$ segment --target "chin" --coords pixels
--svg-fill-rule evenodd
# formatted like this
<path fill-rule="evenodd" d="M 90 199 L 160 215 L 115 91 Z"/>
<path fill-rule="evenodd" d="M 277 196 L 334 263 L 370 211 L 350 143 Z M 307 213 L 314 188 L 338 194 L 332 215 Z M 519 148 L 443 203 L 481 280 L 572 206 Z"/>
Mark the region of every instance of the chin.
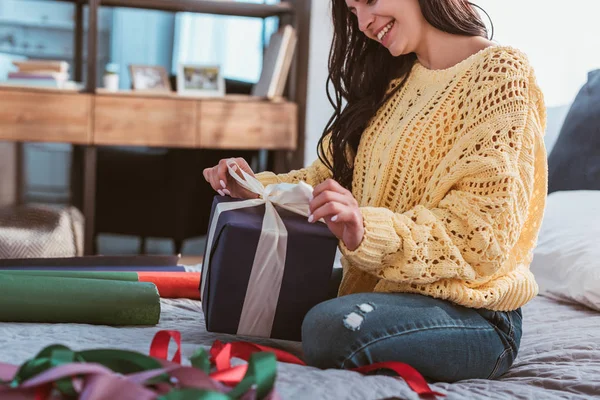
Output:
<path fill-rule="evenodd" d="M 392 56 L 397 57 L 405 55 L 412 53 L 411 52 L 408 48 L 402 41 L 401 39 L 396 39 L 396 43 L 391 43 L 393 44 L 388 50 Z"/>
<path fill-rule="evenodd" d="M 404 48 L 400 48 L 396 46 L 394 47 L 389 49 L 390 54 L 395 57 L 397 57 L 409 54 L 411 53 L 409 51 L 405 51 Z"/>

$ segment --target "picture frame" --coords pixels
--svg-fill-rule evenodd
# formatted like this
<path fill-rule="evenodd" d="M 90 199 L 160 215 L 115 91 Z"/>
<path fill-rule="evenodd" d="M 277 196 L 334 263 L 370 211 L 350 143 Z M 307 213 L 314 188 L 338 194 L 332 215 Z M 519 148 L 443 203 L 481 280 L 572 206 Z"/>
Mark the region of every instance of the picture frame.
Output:
<path fill-rule="evenodd" d="M 161 92 L 163 91 L 168 92 L 172 91 L 171 85 L 167 71 L 164 67 L 160 66 L 142 65 L 131 64 L 129 68 L 132 86 L 132 89 L 136 91 L 154 91 Z"/>
<path fill-rule="evenodd" d="M 206 97 L 221 97 L 225 95 L 225 80 L 220 66 L 213 64 L 192 64 L 182 63 L 178 65 L 177 84 L 177 93 L 183 96 Z"/>

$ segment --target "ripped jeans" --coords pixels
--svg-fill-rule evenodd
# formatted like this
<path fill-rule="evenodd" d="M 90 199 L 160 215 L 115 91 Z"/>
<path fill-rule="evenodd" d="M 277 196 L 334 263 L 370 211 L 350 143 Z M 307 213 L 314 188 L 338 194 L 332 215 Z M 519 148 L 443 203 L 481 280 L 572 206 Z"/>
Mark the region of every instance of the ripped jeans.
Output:
<path fill-rule="evenodd" d="M 406 363 L 417 369 L 429 382 L 454 382 L 467 379 L 495 379 L 505 373 L 513 363 L 518 353 L 522 331 L 522 313 L 520 308 L 510 312 L 500 312 L 465 307 L 443 300 L 419 294 L 401 293 L 360 293 L 331 299 L 316 306 L 306 315 L 302 328 L 302 343 L 305 359 L 308 364 L 321 368 L 351 368 L 386 361 L 397 361 Z M 341 274 L 336 270 L 337 279 L 341 279 Z"/>

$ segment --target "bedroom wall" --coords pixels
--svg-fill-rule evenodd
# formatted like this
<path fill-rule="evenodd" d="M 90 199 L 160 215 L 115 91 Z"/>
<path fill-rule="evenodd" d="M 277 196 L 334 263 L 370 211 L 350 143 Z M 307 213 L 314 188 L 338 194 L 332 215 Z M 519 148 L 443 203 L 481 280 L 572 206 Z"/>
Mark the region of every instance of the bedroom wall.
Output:
<path fill-rule="evenodd" d="M 554 144 L 571 103 L 580 88 L 586 81 L 588 71 L 600 67 L 600 25 L 597 21 L 600 10 L 600 0 L 571 0 L 567 6 L 549 7 L 547 0 L 474 0 L 492 16 L 495 30 L 494 40 L 503 45 L 510 45 L 521 49 L 527 53 L 536 71 L 538 81 L 545 95 L 548 116 L 547 120 L 546 145 L 549 153 Z M 332 35 L 329 6 L 329 1 L 314 0 L 311 21 L 311 44 L 309 66 L 309 76 L 305 166 L 309 165 L 316 157 L 316 145 L 332 111 L 325 92 L 325 84 L 327 76 L 327 58 Z M 544 18 L 540 17 L 539 10 L 544 4 Z"/>
<path fill-rule="evenodd" d="M 333 33 L 329 8 L 329 1 L 319 0 L 312 0 L 309 60 L 308 93 L 307 103 L 306 126 L 305 159 L 305 165 L 309 165 L 317 158 L 316 147 L 323 130 L 333 111 L 326 95 L 325 86 L 328 74 L 328 55 Z"/>
<path fill-rule="evenodd" d="M 503 45 L 511 45 L 524 51 L 528 56 L 535 70 L 538 82 L 544 94 L 547 107 L 547 129 L 545 139 L 548 154 L 552 150 L 570 106 L 581 87 L 587 80 L 588 71 L 600 68 L 600 25 L 597 21 L 600 10 L 600 2 L 596 0 L 573 0 L 559 7 L 552 7 L 546 0 L 504 0 L 500 2 L 492 0 L 475 0 L 475 2 L 486 10 L 492 19 L 495 30 L 494 40 Z M 543 17 L 540 17 L 540 7 L 544 7 Z"/>
<path fill-rule="evenodd" d="M 511 45 L 524 51 L 528 56 L 536 72 L 538 81 L 544 93 L 548 107 L 562 106 L 571 103 L 580 88 L 587 80 L 587 71 L 600 68 L 600 25 L 597 20 L 600 13 L 600 0 L 571 0 L 556 6 L 546 0 L 475 0 L 475 3 L 481 6 L 490 14 L 495 26 L 495 35 L 494 40 L 503 45 Z M 543 13 L 539 12 L 543 6 Z"/>

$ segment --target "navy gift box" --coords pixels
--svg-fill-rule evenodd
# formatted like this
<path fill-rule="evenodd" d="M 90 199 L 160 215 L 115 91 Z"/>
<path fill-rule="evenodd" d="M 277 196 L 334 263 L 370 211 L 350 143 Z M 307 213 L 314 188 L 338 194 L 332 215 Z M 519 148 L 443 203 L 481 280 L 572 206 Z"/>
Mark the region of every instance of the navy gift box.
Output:
<path fill-rule="evenodd" d="M 204 253 L 204 260 L 209 260 L 208 268 L 203 268 L 204 291 L 201 295 L 207 330 L 211 332 L 256 336 L 238 331 L 239 324 L 262 227 L 265 209 L 264 205 L 222 212 L 217 223 L 210 254 Z M 282 219 L 288 232 L 285 265 L 275 312 L 273 323 L 269 337 L 278 339 L 300 341 L 302 321 L 307 312 L 314 306 L 327 299 L 329 287 L 338 241 L 324 223 L 308 223 L 307 218 L 276 206 L 276 210 Z M 227 197 L 216 196 L 213 202 L 210 221 L 214 218 L 216 206 L 221 203 L 240 201 Z"/>

